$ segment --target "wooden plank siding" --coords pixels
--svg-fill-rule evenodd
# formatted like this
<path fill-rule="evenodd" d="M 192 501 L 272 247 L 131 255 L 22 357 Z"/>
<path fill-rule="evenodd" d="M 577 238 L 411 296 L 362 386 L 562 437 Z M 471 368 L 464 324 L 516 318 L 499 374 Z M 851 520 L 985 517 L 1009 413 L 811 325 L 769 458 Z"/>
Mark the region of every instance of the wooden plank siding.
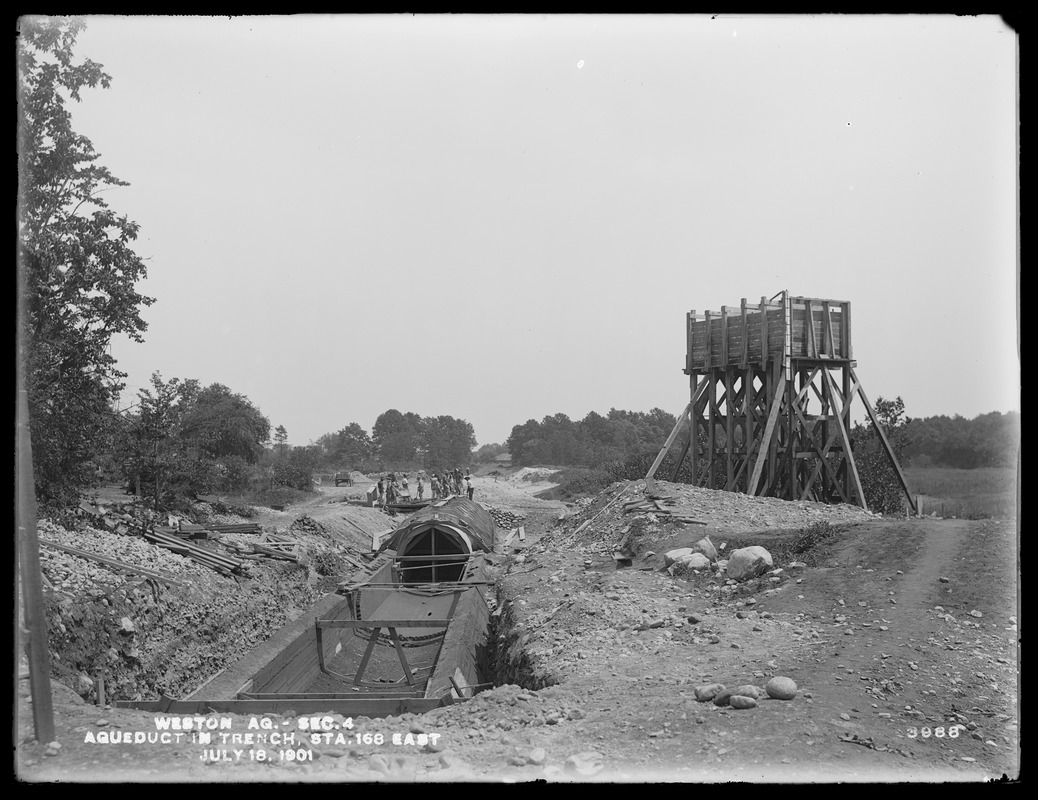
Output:
<path fill-rule="evenodd" d="M 755 309 L 742 300 L 737 314 L 724 305 L 720 312 L 688 313 L 686 323 L 686 374 L 731 366 L 745 367 L 751 364 L 764 364 L 776 358 L 850 360 L 850 303 L 824 299 L 789 297 L 787 320 L 786 304 L 762 301 Z"/>

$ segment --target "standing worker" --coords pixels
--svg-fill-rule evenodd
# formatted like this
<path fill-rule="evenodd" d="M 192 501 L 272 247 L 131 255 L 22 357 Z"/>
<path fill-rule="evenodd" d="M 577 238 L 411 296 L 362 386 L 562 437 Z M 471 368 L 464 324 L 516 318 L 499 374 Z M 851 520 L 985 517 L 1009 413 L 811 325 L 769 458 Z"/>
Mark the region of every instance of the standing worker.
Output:
<path fill-rule="evenodd" d="M 472 500 L 473 498 L 474 488 L 471 481 L 471 476 L 466 475 L 465 479 L 465 483 L 468 500 Z"/>
<path fill-rule="evenodd" d="M 385 496 L 385 486 L 384 479 L 381 473 L 377 484 L 378 498 L 378 502 L 380 506 L 384 506 L 385 502 L 384 500 Z"/>
<path fill-rule="evenodd" d="M 423 498 L 424 488 L 423 476 L 420 472 L 417 477 L 417 498 L 420 502 Z"/>

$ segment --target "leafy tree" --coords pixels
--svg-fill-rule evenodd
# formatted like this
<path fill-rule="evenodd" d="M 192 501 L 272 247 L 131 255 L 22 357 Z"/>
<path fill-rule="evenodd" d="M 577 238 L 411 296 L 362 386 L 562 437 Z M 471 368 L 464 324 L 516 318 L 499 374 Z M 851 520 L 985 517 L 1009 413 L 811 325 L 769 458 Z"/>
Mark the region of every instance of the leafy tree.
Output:
<path fill-rule="evenodd" d="M 377 418 L 372 431 L 372 439 L 383 462 L 390 465 L 401 466 L 411 463 L 415 460 L 420 442 L 422 419 L 412 412 L 404 414 L 393 408 L 383 413 Z"/>
<path fill-rule="evenodd" d="M 292 447 L 284 458 L 280 457 L 276 460 L 271 469 L 271 478 L 273 486 L 284 486 L 304 491 L 313 491 L 313 474 L 316 468 L 318 457 L 317 447 Z"/>
<path fill-rule="evenodd" d="M 533 462 L 531 454 L 527 453 L 527 443 L 540 437 L 540 425 L 536 420 L 530 419 L 524 424 L 514 426 L 505 444 L 512 457 L 513 464 L 520 466 L 530 466 Z"/>
<path fill-rule="evenodd" d="M 279 454 L 284 455 L 286 444 L 288 437 L 287 431 L 283 425 L 279 425 L 275 430 L 274 440 Z"/>
<path fill-rule="evenodd" d="M 867 420 L 865 424 L 856 424 L 852 433 L 852 444 L 854 456 L 866 502 L 870 510 L 890 514 L 899 514 L 904 512 L 906 498 L 891 461 L 871 421 Z M 910 419 L 905 416 L 904 401 L 899 396 L 892 400 L 877 397 L 875 408 L 876 416 L 899 463 L 902 459 L 907 441 L 907 432 Z"/>
<path fill-rule="evenodd" d="M 151 389 L 143 388 L 138 391 L 139 402 L 134 413 L 128 416 L 118 443 L 125 475 L 140 496 L 151 496 L 156 509 L 174 504 L 177 495 L 194 490 L 202 471 L 192 462 L 197 460 L 197 449 L 193 453 L 189 438 L 184 435 L 185 419 L 199 390 L 197 381 L 174 378 L 165 383 L 157 371 L 151 377 Z"/>
<path fill-rule="evenodd" d="M 130 248 L 138 233 L 137 224 L 115 213 L 101 196 L 105 190 L 126 185 L 100 164 L 90 140 L 74 131 L 66 103 L 79 100 L 83 88 L 108 87 L 111 79 L 95 61 L 74 59 L 73 48 L 84 23 L 70 18 L 22 17 L 17 44 L 18 153 L 17 262 L 25 283 L 19 309 L 19 350 L 26 367 L 26 387 L 29 399 L 37 497 L 45 506 L 72 503 L 81 489 L 90 485 L 95 473 L 90 461 L 115 432 L 114 407 L 124 379 L 107 347 L 117 333 L 139 342 L 146 325 L 139 312 L 154 301 L 136 291 L 136 283 L 146 277 L 145 262 Z"/>
<path fill-rule="evenodd" d="M 270 422 L 244 395 L 231 392 L 226 386 L 215 383 L 198 392 L 184 421 L 184 435 L 198 446 L 203 457 L 218 459 L 236 456 L 254 464 L 270 435 Z M 278 432 L 284 432 L 284 427 L 279 427 Z"/>

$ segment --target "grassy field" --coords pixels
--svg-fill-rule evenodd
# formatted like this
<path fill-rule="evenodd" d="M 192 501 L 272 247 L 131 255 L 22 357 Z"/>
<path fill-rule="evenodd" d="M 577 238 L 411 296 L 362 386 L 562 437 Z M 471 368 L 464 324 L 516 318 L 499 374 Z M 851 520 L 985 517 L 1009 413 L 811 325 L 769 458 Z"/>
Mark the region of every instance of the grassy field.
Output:
<path fill-rule="evenodd" d="M 913 493 L 921 496 L 922 513 L 926 515 L 934 513 L 941 517 L 953 517 L 967 519 L 1000 518 L 1011 518 L 1016 516 L 1017 500 L 1017 474 L 1015 469 L 990 467 L 969 470 L 937 467 L 910 467 L 905 470 L 907 482 Z"/>

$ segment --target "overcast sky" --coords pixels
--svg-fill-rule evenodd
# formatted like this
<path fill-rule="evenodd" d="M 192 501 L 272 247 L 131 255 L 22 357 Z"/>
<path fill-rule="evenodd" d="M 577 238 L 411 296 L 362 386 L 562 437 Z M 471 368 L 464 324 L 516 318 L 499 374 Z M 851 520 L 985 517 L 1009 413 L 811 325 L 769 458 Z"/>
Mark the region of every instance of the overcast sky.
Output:
<path fill-rule="evenodd" d="M 681 411 L 690 394 L 684 367 L 686 314 L 780 293 L 851 301 L 857 372 L 870 398 L 901 396 L 911 417 L 1020 410 L 1017 335 L 1017 37 L 998 17 L 904 16 L 505 16 L 89 17 L 75 52 L 102 64 L 113 79 L 111 89 L 87 91 L 73 109 L 75 129 L 91 139 L 105 166 L 132 186 L 109 193 L 108 202 L 142 226 L 135 250 L 148 261 L 146 343 L 112 345 L 132 395 L 153 373 L 225 385 L 248 398 L 297 445 L 357 421 L 367 431 L 387 408 L 470 420 L 480 444 L 505 441 L 514 425 L 561 411 L 577 421 L 591 410 Z"/>

